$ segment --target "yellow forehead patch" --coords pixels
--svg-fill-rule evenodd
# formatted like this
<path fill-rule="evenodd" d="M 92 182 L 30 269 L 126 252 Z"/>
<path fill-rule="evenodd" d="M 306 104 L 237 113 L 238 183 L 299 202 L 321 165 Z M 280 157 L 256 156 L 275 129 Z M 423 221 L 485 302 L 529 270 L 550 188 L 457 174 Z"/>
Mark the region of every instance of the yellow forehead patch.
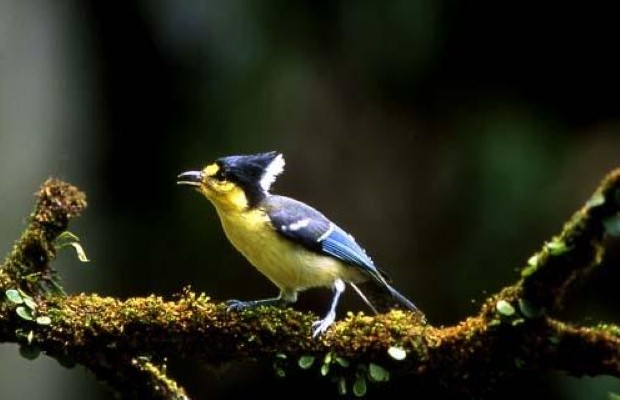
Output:
<path fill-rule="evenodd" d="M 209 165 L 203 169 L 203 172 L 205 176 L 213 176 L 220 170 L 219 166 L 215 163 Z"/>

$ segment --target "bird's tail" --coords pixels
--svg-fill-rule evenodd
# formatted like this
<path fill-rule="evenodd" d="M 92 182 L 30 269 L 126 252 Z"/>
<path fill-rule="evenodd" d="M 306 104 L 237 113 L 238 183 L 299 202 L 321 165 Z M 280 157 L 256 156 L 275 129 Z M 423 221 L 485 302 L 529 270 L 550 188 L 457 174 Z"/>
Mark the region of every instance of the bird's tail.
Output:
<path fill-rule="evenodd" d="M 386 288 L 392 297 L 396 300 L 402 305 L 408 309 L 414 311 L 419 311 L 419 309 L 415 306 L 416 305 L 386 282 L 385 284 Z"/>
<path fill-rule="evenodd" d="M 351 285 L 362 299 L 374 312 L 379 313 L 386 312 L 394 308 L 405 308 L 413 311 L 420 312 L 413 302 L 408 299 L 403 295 L 382 279 L 378 282 L 373 280 L 362 283 L 356 284 L 350 282 Z"/>

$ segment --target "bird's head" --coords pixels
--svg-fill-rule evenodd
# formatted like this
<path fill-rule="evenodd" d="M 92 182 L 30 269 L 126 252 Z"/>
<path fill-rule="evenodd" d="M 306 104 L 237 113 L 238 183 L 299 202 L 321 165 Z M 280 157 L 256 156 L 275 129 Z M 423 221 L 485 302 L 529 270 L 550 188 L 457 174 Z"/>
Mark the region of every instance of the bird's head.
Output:
<path fill-rule="evenodd" d="M 213 203 L 217 208 L 226 209 L 237 209 L 241 210 L 255 205 L 268 195 L 272 184 L 283 170 L 285 163 L 282 154 L 273 151 L 251 155 L 239 155 L 224 157 L 218 159 L 201 170 L 184 172 L 178 176 L 177 184 L 193 186 Z"/>

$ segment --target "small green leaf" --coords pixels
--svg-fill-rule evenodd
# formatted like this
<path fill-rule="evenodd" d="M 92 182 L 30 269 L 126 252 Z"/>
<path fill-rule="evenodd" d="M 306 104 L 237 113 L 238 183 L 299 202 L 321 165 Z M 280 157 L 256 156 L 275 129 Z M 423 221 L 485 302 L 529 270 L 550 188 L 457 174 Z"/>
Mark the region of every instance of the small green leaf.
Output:
<path fill-rule="evenodd" d="M 74 234 L 68 231 L 64 231 L 66 232 L 61 233 L 57 239 L 56 239 L 55 243 L 58 248 L 63 248 L 67 246 L 71 246 L 75 249 L 78 259 L 82 262 L 88 262 L 90 261 L 87 257 L 85 252 L 81 244 L 79 243 L 80 239 Z"/>
<path fill-rule="evenodd" d="M 527 262 L 528 266 L 524 268 L 521 272 L 522 277 L 526 277 L 529 276 L 535 272 L 538 267 L 539 262 L 539 258 L 538 254 L 536 254 L 529 258 Z"/>
<path fill-rule="evenodd" d="M 22 357 L 29 360 L 33 360 L 39 357 L 41 350 L 36 346 L 23 344 L 19 348 L 19 352 Z"/>
<path fill-rule="evenodd" d="M 325 356 L 320 371 L 323 376 L 325 376 L 329 373 L 330 365 L 331 364 L 333 355 L 332 352 L 328 352 Z"/>
<path fill-rule="evenodd" d="M 5 294 L 9 301 L 10 301 L 16 304 L 20 304 L 23 303 L 23 299 L 18 290 L 14 289 L 9 289 L 5 291 Z"/>
<path fill-rule="evenodd" d="M 23 300 L 25 305 L 31 310 L 35 310 L 37 307 L 37 303 L 30 297 L 24 297 Z"/>
<path fill-rule="evenodd" d="M 46 316 L 40 316 L 36 318 L 36 323 L 40 325 L 50 325 L 51 323 L 52 322 L 50 317 Z"/>
<path fill-rule="evenodd" d="M 312 356 L 308 355 L 309 356 L 303 356 L 298 360 L 298 364 L 300 368 L 304 369 L 308 369 L 314 364 L 315 358 L 316 357 Z"/>
<path fill-rule="evenodd" d="M 524 360 L 520 358 L 515 358 L 515 365 L 517 368 L 518 369 L 522 369 L 524 368 L 526 364 Z"/>
<path fill-rule="evenodd" d="M 366 394 L 367 390 L 367 384 L 366 379 L 364 375 L 358 375 L 358 376 L 352 387 L 353 394 L 357 397 L 362 397 Z"/>
<path fill-rule="evenodd" d="M 531 319 L 536 318 L 542 316 L 544 311 L 543 308 L 537 306 L 525 299 L 519 299 L 518 301 L 519 309 L 524 316 Z"/>
<path fill-rule="evenodd" d="M 338 382 L 338 393 L 343 396 L 347 394 L 347 390 L 346 379 L 342 376 L 341 376 Z"/>
<path fill-rule="evenodd" d="M 32 311 L 28 308 L 23 306 L 19 306 L 18 308 L 17 306 L 16 312 L 19 317 L 25 320 L 32 320 L 33 318 L 31 312 Z"/>
<path fill-rule="evenodd" d="M 608 400 L 620 400 L 620 394 L 619 394 L 612 392 L 608 392 Z"/>
<path fill-rule="evenodd" d="M 403 348 L 395 346 L 391 346 L 387 351 L 390 356 L 394 359 L 398 361 L 404 360 L 406 358 L 407 354 L 405 350 Z"/>
<path fill-rule="evenodd" d="M 335 356 L 334 359 L 337 364 L 344 368 L 348 368 L 350 366 L 350 362 L 344 358 L 343 357 Z"/>
<path fill-rule="evenodd" d="M 548 249 L 550 254 L 555 256 L 560 255 L 564 253 L 569 250 L 569 249 L 563 241 L 559 240 L 554 240 L 546 244 L 547 249 Z"/>
<path fill-rule="evenodd" d="M 64 231 L 57 237 L 56 241 L 57 243 L 65 241 L 78 241 L 80 240 L 78 236 L 69 231 Z"/>
<path fill-rule="evenodd" d="M 80 243 L 76 242 L 67 243 L 72 246 L 75 250 L 78 258 L 81 262 L 85 263 L 90 261 L 87 257 L 85 252 L 83 248 Z"/>
<path fill-rule="evenodd" d="M 613 237 L 620 237 L 620 218 L 617 214 L 607 218 L 603 220 L 603 224 L 605 229 L 605 232 L 609 235 Z"/>
<path fill-rule="evenodd" d="M 504 300 L 499 300 L 496 304 L 496 308 L 499 313 L 504 316 L 508 317 L 514 315 L 515 311 L 514 307 L 508 302 Z"/>
<path fill-rule="evenodd" d="M 496 326 L 501 325 L 501 321 L 498 319 L 494 319 L 490 321 L 489 321 L 487 325 L 490 327 L 492 327 Z"/>
<path fill-rule="evenodd" d="M 528 265 L 527 267 L 523 268 L 521 272 L 521 276 L 525 278 L 531 275 L 536 271 L 538 267 L 535 265 Z"/>
<path fill-rule="evenodd" d="M 275 369 L 275 373 L 278 378 L 284 378 L 286 377 L 286 373 L 284 369 L 280 367 L 276 367 Z"/>
<path fill-rule="evenodd" d="M 27 343 L 30 345 L 33 341 L 34 337 L 34 333 L 32 330 L 26 335 Z"/>
<path fill-rule="evenodd" d="M 74 368 L 76 365 L 76 361 L 67 354 L 59 354 L 61 355 L 56 355 L 55 357 L 58 363 L 62 366 L 69 369 Z"/>
<path fill-rule="evenodd" d="M 285 360 L 287 359 L 287 355 L 283 353 L 278 353 L 274 356 L 278 359 Z"/>
<path fill-rule="evenodd" d="M 389 380 L 390 376 L 389 371 L 382 367 L 378 365 L 373 363 L 369 363 L 369 365 L 368 374 L 370 379 L 375 382 L 385 382 Z"/>
<path fill-rule="evenodd" d="M 587 201 L 586 206 L 591 208 L 594 207 L 602 205 L 605 203 L 605 198 L 603 194 L 599 191 L 598 191 Z"/>

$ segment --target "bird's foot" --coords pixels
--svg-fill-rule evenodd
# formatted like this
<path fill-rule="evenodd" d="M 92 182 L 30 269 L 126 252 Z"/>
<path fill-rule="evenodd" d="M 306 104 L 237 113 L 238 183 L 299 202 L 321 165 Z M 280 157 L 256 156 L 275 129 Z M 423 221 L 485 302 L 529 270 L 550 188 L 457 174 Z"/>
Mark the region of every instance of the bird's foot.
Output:
<path fill-rule="evenodd" d="M 329 311 L 325 318 L 317 321 L 312 324 L 313 332 L 312 337 L 315 338 L 320 335 L 324 333 L 331 325 L 335 320 L 336 315 L 334 311 Z"/>
<path fill-rule="evenodd" d="M 235 300 L 234 299 L 226 301 L 227 310 L 230 311 L 240 311 L 246 309 L 255 307 L 255 302 L 251 301 L 245 301 Z"/>

